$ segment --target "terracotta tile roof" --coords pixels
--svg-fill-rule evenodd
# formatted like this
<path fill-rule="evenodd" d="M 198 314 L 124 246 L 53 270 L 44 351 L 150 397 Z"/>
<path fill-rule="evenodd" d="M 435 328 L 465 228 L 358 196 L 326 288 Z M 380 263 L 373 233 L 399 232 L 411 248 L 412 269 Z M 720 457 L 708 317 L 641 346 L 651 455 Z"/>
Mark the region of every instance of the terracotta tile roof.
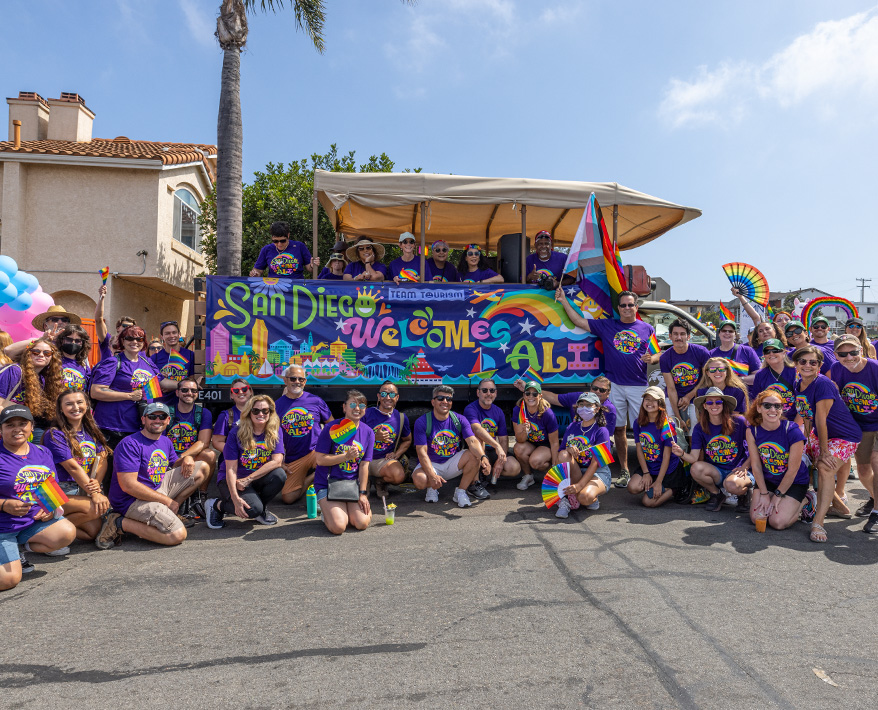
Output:
<path fill-rule="evenodd" d="M 210 156 L 216 157 L 217 149 L 215 145 L 135 141 L 121 136 L 114 139 L 93 139 L 87 142 L 80 142 L 53 140 L 23 141 L 19 149 L 15 149 L 12 141 L 0 141 L 0 152 L 13 153 L 119 158 L 153 160 L 160 160 L 165 165 L 174 165 L 202 161 L 213 178 L 213 167 L 200 150 L 204 151 Z"/>

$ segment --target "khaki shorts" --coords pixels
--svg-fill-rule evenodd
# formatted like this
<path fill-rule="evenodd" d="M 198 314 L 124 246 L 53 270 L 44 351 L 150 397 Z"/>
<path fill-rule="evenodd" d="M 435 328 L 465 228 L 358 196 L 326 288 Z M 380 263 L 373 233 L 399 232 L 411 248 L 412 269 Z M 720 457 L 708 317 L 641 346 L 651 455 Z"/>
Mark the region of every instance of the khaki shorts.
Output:
<path fill-rule="evenodd" d="M 461 460 L 466 450 L 460 450 L 452 457 L 441 463 L 431 462 L 435 473 L 443 478 L 447 481 L 452 480 L 463 475 L 463 470 L 458 468 Z M 415 467 L 413 473 L 423 469 L 419 462 Z"/>
<path fill-rule="evenodd" d="M 871 460 L 871 456 L 873 452 L 878 452 L 878 432 L 863 432 L 863 437 L 856 451 L 855 457 L 857 464 L 869 464 Z"/>
<path fill-rule="evenodd" d="M 288 494 L 303 488 L 307 475 L 316 470 L 316 453 L 313 450 L 306 455 L 294 461 L 284 464 L 284 468 L 287 478 L 282 489 L 281 494 Z"/>
<path fill-rule="evenodd" d="M 163 503 L 152 501 L 144 501 L 136 500 L 127 510 L 125 517 L 138 521 L 155 528 L 166 534 L 173 532 L 182 527 L 183 523 L 171 509 Z M 157 492 L 175 499 L 188 489 L 195 489 L 192 478 L 185 478 L 182 474 L 182 467 L 176 467 L 166 473 Z"/>

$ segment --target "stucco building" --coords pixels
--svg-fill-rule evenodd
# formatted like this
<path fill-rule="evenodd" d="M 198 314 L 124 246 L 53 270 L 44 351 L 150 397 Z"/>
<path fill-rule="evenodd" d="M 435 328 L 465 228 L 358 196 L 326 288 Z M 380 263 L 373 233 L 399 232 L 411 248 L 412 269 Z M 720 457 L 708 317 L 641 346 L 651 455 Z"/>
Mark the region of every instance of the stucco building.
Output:
<path fill-rule="evenodd" d="M 99 269 L 108 265 L 111 273 L 106 317 L 111 330 L 118 317 L 129 314 L 152 335 L 162 320 L 178 320 L 185 334 L 192 335 L 193 278 L 206 270 L 199 243 L 199 204 L 210 191 L 216 168 L 216 147 L 212 145 L 140 141 L 121 136 L 111 139 L 91 138 L 95 115 L 77 93 L 62 93 L 60 98 L 46 100 L 36 93 L 24 92 L 9 100 L 9 140 L 0 144 L 0 252 L 15 259 L 19 267 L 34 274 L 55 302 L 84 317 L 92 317 L 100 284 Z"/>

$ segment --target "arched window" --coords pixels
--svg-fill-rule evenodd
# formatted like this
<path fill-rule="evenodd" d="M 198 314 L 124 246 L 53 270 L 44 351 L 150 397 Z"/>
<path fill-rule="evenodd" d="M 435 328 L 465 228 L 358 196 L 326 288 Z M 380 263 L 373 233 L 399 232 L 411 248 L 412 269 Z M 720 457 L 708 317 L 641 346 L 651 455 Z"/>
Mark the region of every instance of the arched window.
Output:
<path fill-rule="evenodd" d="M 174 227 L 173 238 L 200 253 L 200 236 L 198 222 L 200 215 L 200 209 L 198 200 L 189 190 L 182 188 L 174 192 Z"/>

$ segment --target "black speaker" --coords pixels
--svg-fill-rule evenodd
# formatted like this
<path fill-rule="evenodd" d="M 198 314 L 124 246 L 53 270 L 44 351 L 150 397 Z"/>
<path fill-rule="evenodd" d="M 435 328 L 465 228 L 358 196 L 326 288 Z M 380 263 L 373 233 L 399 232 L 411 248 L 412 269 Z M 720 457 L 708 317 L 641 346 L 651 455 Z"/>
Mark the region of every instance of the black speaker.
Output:
<path fill-rule="evenodd" d="M 499 273 L 503 276 L 505 283 L 522 283 L 521 262 L 521 233 L 514 233 L 501 236 L 497 245 Z M 530 238 L 526 238 L 526 248 L 528 255 L 530 252 Z"/>

